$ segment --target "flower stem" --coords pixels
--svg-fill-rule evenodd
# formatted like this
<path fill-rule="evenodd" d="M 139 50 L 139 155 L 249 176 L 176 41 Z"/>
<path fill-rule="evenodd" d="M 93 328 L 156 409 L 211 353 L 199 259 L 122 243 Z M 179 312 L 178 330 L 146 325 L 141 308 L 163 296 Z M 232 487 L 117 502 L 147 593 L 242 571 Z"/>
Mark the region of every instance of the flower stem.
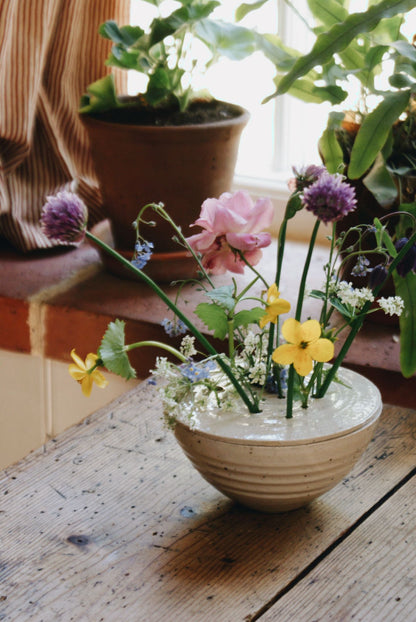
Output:
<path fill-rule="evenodd" d="M 148 340 L 150 341 L 144 341 L 138 342 L 131 344 L 125 345 L 125 351 L 129 351 L 143 346 L 155 347 L 163 349 L 177 357 L 177 358 L 183 362 L 187 362 L 188 359 L 178 350 L 171 346 L 162 342 L 154 341 Z"/>
<path fill-rule="evenodd" d="M 307 277 L 315 244 L 318 230 L 320 224 L 320 220 L 316 220 L 311 236 L 307 255 L 304 266 L 300 283 L 297 304 L 295 315 L 295 320 L 300 321 L 301 319 L 302 308 L 305 291 Z M 289 369 L 287 388 L 286 418 L 291 418 L 293 410 L 294 379 L 294 368 L 292 363 Z"/>
<path fill-rule="evenodd" d="M 372 303 L 368 300 L 363 307 L 362 311 L 351 324 L 351 329 L 341 349 L 332 366 L 328 372 L 317 394 L 317 398 L 322 398 L 325 394 L 334 378 L 357 334 L 361 328 L 367 313 L 368 313 Z M 395 269 L 397 265 L 411 248 L 416 241 L 416 232 L 410 238 L 406 244 L 397 255 L 392 262 L 389 267 L 386 277 L 383 282 L 378 285 L 373 291 L 374 298 L 376 297 Z"/>
<path fill-rule="evenodd" d="M 87 230 L 86 237 L 92 241 L 121 263 L 125 267 L 132 271 L 142 279 L 177 316 L 184 323 L 206 351 L 211 355 L 216 357 L 218 364 L 230 380 L 236 390 L 247 407 L 250 413 L 254 413 L 259 412 L 258 404 L 255 400 L 251 400 L 243 389 L 233 373 L 230 367 L 218 353 L 208 340 L 194 325 L 170 299 L 165 293 L 148 275 L 138 268 L 103 241 Z"/>

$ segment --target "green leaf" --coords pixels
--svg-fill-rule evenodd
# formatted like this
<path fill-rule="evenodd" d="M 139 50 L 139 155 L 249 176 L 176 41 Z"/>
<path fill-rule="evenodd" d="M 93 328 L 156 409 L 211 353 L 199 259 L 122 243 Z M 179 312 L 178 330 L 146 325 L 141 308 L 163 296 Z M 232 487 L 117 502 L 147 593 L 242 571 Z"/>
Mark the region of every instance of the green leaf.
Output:
<path fill-rule="evenodd" d="M 235 306 L 235 300 L 233 296 L 234 290 L 234 285 L 227 285 L 215 289 L 205 293 L 209 298 L 219 306 L 224 309 L 228 312 L 233 310 Z"/>
<path fill-rule="evenodd" d="M 397 14 L 414 8 L 414 0 L 383 0 L 376 5 L 372 6 L 366 11 L 349 15 L 343 22 L 336 24 L 326 32 L 319 35 L 311 51 L 299 59 L 280 83 L 278 90 L 267 99 L 280 95 L 288 91 L 291 86 L 296 80 L 305 75 L 312 69 L 329 61 L 334 54 L 342 52 L 354 39 L 358 35 L 369 32 L 375 28 L 381 19 L 391 17 Z"/>
<path fill-rule="evenodd" d="M 215 20 L 207 19 L 197 23 L 195 27 L 195 33 L 207 46 L 213 53 L 222 55 L 233 60 L 241 60 L 256 51 L 256 37 L 252 31 L 244 27 Z"/>
<path fill-rule="evenodd" d="M 389 77 L 389 83 L 394 87 L 399 89 L 416 87 L 416 82 L 409 77 L 405 74 L 401 73 L 396 73 Z"/>
<path fill-rule="evenodd" d="M 416 371 L 416 275 L 411 272 L 404 277 L 400 277 L 395 270 L 393 274 L 396 295 L 401 296 L 404 302 L 405 307 L 400 317 L 400 365 L 403 376 L 407 378 L 411 377 Z"/>
<path fill-rule="evenodd" d="M 350 320 L 353 316 L 353 314 L 339 299 L 330 297 L 329 301 L 330 303 L 346 320 Z"/>
<path fill-rule="evenodd" d="M 365 117 L 361 127 L 358 132 L 353 145 L 348 171 L 348 177 L 351 179 L 358 179 L 368 170 L 375 160 L 378 153 L 381 150 L 387 139 L 392 125 L 404 110 L 408 104 L 410 97 L 410 90 L 400 91 L 385 94 L 384 98 L 374 111 Z"/>
<path fill-rule="evenodd" d="M 117 98 L 113 76 L 111 74 L 91 84 L 87 88 L 87 94 L 82 97 L 81 102 L 80 113 L 84 113 L 99 112 L 118 107 L 119 103 Z"/>
<path fill-rule="evenodd" d="M 251 324 L 257 324 L 259 321 L 265 314 L 264 308 L 256 307 L 250 310 L 242 310 L 237 313 L 234 318 L 234 328 L 241 326 L 245 327 Z"/>
<path fill-rule="evenodd" d="M 121 44 L 127 48 L 133 45 L 138 39 L 144 35 L 144 30 L 138 26 L 134 26 L 126 25 L 119 28 L 117 23 L 113 20 L 109 20 L 99 26 L 99 34 L 103 37 L 112 40 L 114 43 Z"/>
<path fill-rule="evenodd" d="M 125 322 L 117 319 L 113 322 L 110 322 L 104 335 L 98 352 L 99 356 L 108 370 L 128 380 L 136 377 L 136 373 L 130 364 L 125 348 Z"/>
<path fill-rule="evenodd" d="M 339 172 L 343 165 L 343 151 L 336 137 L 335 131 L 327 128 L 324 131 L 318 143 L 319 151 L 327 169 L 331 174 Z"/>
<path fill-rule="evenodd" d="M 348 16 L 348 11 L 336 0 L 308 0 L 308 5 L 311 12 L 318 22 L 328 27 L 330 27 L 337 23 L 344 21 Z"/>
<path fill-rule="evenodd" d="M 209 329 L 214 331 L 213 336 L 219 339 L 225 339 L 228 333 L 228 322 L 227 315 L 221 307 L 214 303 L 200 303 L 196 308 L 195 313 L 204 323 Z"/>
<path fill-rule="evenodd" d="M 235 17 L 237 22 L 242 20 L 249 13 L 262 7 L 269 0 L 259 0 L 252 3 L 244 3 L 236 9 Z"/>
<path fill-rule="evenodd" d="M 390 207 L 397 198 L 398 192 L 392 176 L 386 167 L 383 156 L 380 152 L 376 158 L 374 165 L 363 180 L 364 184 L 382 207 Z"/>

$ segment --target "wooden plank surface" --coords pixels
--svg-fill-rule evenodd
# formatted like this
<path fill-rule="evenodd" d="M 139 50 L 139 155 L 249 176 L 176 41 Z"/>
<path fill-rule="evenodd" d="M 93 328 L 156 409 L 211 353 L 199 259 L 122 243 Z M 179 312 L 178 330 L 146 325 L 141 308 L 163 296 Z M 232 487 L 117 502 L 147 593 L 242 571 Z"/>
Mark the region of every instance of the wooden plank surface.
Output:
<path fill-rule="evenodd" d="M 372 622 L 413 622 L 416 618 L 416 475 L 375 512 L 303 580 L 287 594 L 261 618 L 262 622 L 311 622 L 353 620 Z"/>
<path fill-rule="evenodd" d="M 4 472 L 0 485 L 0 527 L 1 539 L 0 576 L 0 620 L 21 621 L 153 621 L 180 619 L 184 622 L 231 622 L 255 620 L 293 580 L 408 474 L 416 462 L 416 412 L 389 406 L 384 409 L 382 422 L 363 459 L 342 483 L 306 508 L 282 515 L 264 515 L 235 505 L 202 480 L 183 456 L 171 433 L 163 429 L 160 407 L 153 388 L 145 383 L 85 422 L 65 433 L 29 458 Z"/>

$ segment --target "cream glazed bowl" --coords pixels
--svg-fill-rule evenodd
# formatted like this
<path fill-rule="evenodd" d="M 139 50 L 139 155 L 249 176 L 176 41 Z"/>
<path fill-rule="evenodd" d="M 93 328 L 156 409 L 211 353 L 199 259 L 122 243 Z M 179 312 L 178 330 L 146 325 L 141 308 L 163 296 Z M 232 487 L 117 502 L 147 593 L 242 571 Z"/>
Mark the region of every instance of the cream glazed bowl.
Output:
<path fill-rule="evenodd" d="M 175 424 L 175 436 L 182 449 L 193 465 L 206 480 L 226 496 L 250 508 L 265 512 L 283 512 L 301 507 L 329 490 L 347 475 L 364 451 L 371 439 L 382 409 L 381 395 L 377 387 L 362 375 L 342 367 L 338 373 L 339 382 L 333 382 L 324 398 L 312 400 L 307 409 L 295 408 L 292 419 L 285 419 L 285 401 L 269 394 L 262 404 L 262 413 L 250 414 L 241 407 L 241 413 L 235 410 L 224 412 L 213 409 L 208 412 L 194 414 L 190 425 L 188 412 Z"/>

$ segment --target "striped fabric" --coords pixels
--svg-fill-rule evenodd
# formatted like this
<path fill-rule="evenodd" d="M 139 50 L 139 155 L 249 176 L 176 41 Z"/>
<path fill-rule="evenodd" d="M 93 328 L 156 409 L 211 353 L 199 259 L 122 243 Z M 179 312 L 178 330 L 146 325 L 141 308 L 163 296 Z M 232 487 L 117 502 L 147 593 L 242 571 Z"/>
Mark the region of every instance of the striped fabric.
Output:
<path fill-rule="evenodd" d="M 111 44 L 97 34 L 98 26 L 107 19 L 115 19 L 121 23 L 129 22 L 129 0 L 0 0 L 0 237 L 6 238 L 17 248 L 23 251 L 50 247 L 51 243 L 44 237 L 39 228 L 40 213 L 46 197 L 63 189 L 78 192 L 90 209 L 91 224 L 100 220 L 100 196 L 89 156 L 87 136 L 78 118 L 77 112 L 81 95 L 89 83 L 101 77 L 109 70 L 104 64 Z M 116 76 L 117 81 L 127 78 L 124 74 Z"/>

